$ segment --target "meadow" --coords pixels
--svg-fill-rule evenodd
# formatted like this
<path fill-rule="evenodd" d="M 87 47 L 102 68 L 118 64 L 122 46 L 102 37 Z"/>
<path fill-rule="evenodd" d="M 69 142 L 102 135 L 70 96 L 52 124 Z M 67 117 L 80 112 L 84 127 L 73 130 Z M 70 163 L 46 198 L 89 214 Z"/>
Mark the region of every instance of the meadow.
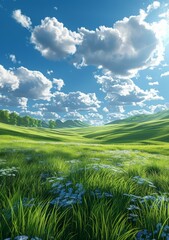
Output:
<path fill-rule="evenodd" d="M 108 125 L 101 127 L 93 127 L 70 129 L 60 129 L 26 128 L 0 124 L 0 239 L 17 240 L 91 240 L 128 240 L 155 239 L 169 240 L 169 234 L 169 150 L 169 120 L 162 120 L 157 122 L 153 121 L 145 123 Z"/>

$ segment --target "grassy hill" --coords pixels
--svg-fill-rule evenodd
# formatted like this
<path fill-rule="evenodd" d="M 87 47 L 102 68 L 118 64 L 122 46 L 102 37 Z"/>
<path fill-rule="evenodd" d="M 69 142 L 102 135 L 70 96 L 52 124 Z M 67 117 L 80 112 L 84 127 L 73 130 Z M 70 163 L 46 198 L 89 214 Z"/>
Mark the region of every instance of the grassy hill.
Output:
<path fill-rule="evenodd" d="M 81 121 L 75 120 L 68 120 L 64 122 L 60 121 L 61 120 L 56 120 L 57 128 L 70 128 L 83 127 L 87 127 L 90 125 L 86 123 L 85 123 Z"/>
<path fill-rule="evenodd" d="M 150 121 L 138 123 L 128 123 L 114 124 L 96 127 L 92 127 L 67 129 L 64 128 L 60 129 L 33 128 L 19 127 L 6 124 L 0 123 L 0 134 L 1 140 L 10 140 L 8 139 L 14 140 L 25 139 L 41 141 L 69 142 L 88 143 L 103 143 L 107 144 L 124 143 L 133 143 L 131 144 L 140 143 L 148 143 L 152 142 L 156 143 L 161 142 L 169 142 L 169 119 L 166 119 Z"/>
<path fill-rule="evenodd" d="M 130 123 L 145 122 L 155 120 L 169 119 L 169 110 L 165 110 L 167 111 L 163 111 L 153 114 L 144 114 L 136 115 L 131 117 L 125 118 L 127 119 L 117 120 L 109 123 L 106 125 L 113 124 L 121 124 Z"/>
<path fill-rule="evenodd" d="M 144 122 L 136 122 L 84 128 L 62 128 L 58 129 L 21 127 L 0 123 L 0 184 L 1 188 L 0 199 L 0 239 L 20 239 L 19 235 L 29 236 L 29 239 L 44 239 L 49 240 L 54 239 L 75 240 L 80 239 L 115 240 L 134 240 L 144 239 L 145 231 L 155 239 L 163 240 L 169 225 L 169 204 L 168 200 L 169 184 L 168 166 L 169 146 L 169 119 L 165 118 L 162 119 Z"/>
<path fill-rule="evenodd" d="M 158 141 L 169 142 L 169 119 L 167 120 L 151 121 L 139 123 L 135 123 L 117 124 L 107 125 L 103 127 L 93 128 L 92 133 L 88 132 L 88 134 L 82 136 L 89 138 L 95 139 L 100 141 L 103 143 L 137 143 L 154 141 Z"/>

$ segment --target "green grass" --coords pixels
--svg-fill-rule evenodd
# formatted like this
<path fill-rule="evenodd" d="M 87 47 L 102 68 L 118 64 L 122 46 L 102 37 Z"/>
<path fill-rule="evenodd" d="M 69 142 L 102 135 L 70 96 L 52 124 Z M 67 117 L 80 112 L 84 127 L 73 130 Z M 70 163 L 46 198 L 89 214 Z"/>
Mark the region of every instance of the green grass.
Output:
<path fill-rule="evenodd" d="M 163 119 L 169 119 L 169 110 L 163 110 L 165 111 L 161 111 L 154 114 L 141 114 L 134 116 L 129 117 L 125 119 L 119 120 L 117 120 L 111 123 L 113 124 L 123 124 L 132 123 L 145 122 L 154 120 L 157 121 Z M 112 124 L 110 123 L 108 123 L 108 124 Z"/>
<path fill-rule="evenodd" d="M 148 122 L 143 124 L 113 125 L 108 126 L 57 130 L 26 128 L 0 124 L 0 217 L 0 239 L 11 238 L 21 235 L 26 235 L 30 237 L 38 237 L 44 240 L 52 239 L 61 240 L 103 240 L 134 240 L 137 233 L 145 229 L 152 233 L 155 229 L 157 224 L 162 223 L 159 231 L 153 233 L 152 238 L 163 240 L 163 230 L 169 222 L 169 203 L 168 199 L 169 185 L 168 163 L 169 159 L 169 145 L 167 141 L 168 127 L 168 120 L 162 120 L 158 122 Z M 57 197 L 64 193 L 58 187 L 62 185 L 66 192 L 70 191 L 81 199 L 67 206 L 64 205 L 64 198 L 60 198 L 57 205 Z M 79 185 L 82 189 L 78 190 Z M 55 204 L 51 203 L 55 200 Z"/>
<path fill-rule="evenodd" d="M 150 144 L 154 144 L 169 143 L 169 119 L 164 119 L 162 120 L 154 121 L 150 121 L 142 123 L 120 124 L 104 125 L 106 126 L 96 127 L 77 128 L 71 129 L 56 129 L 52 130 L 43 128 L 29 128 L 13 126 L 5 124 L 0 123 L 0 130 L 1 140 L 20 140 L 27 139 L 25 140 L 44 141 L 69 142 L 90 143 L 116 144 L 118 143 L 123 144 L 129 143 L 133 144 L 136 143 Z"/>

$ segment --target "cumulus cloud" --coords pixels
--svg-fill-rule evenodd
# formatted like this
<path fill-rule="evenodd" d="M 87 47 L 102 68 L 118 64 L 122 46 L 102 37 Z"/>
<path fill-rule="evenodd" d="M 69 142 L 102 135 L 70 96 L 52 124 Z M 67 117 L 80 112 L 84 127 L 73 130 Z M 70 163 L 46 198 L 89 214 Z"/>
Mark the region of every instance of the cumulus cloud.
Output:
<path fill-rule="evenodd" d="M 161 77 L 165 77 L 169 76 L 169 71 L 163 73 L 159 76 Z"/>
<path fill-rule="evenodd" d="M 64 85 L 65 85 L 63 80 L 61 79 L 59 79 L 53 78 L 53 83 L 56 84 L 56 87 L 58 91 L 60 91 Z"/>
<path fill-rule="evenodd" d="M 147 80 L 151 81 L 153 78 L 151 76 L 147 75 L 146 78 Z"/>
<path fill-rule="evenodd" d="M 134 110 L 130 111 L 127 115 L 129 117 L 143 114 L 150 114 L 152 113 L 148 110 L 142 109 L 137 109 L 139 110 Z"/>
<path fill-rule="evenodd" d="M 76 54 L 76 56 L 80 64 L 89 65 L 93 65 L 107 69 L 115 76 L 123 77 L 127 76 L 127 77 L 135 75 L 139 70 L 158 65 L 163 58 L 163 54 L 164 50 L 162 46 L 161 42 L 156 33 L 153 26 L 145 21 L 146 13 L 142 10 L 138 16 L 132 16 L 128 18 L 125 18 L 121 21 L 117 21 L 112 29 L 104 26 L 100 27 L 94 31 L 89 30 L 84 28 L 78 29 L 83 38 L 82 43 L 78 47 Z"/>
<path fill-rule="evenodd" d="M 56 18 L 52 18 L 46 17 L 45 19 L 41 21 L 41 25 L 35 27 L 32 32 L 31 38 L 31 42 L 35 45 L 35 49 L 36 49 L 45 57 L 52 60 L 56 60 L 64 58 L 75 53 L 76 51 L 76 45 L 80 43 L 80 34 L 73 32 L 65 27 L 64 27 L 63 23 L 59 22 Z"/>
<path fill-rule="evenodd" d="M 27 104 L 28 100 L 27 98 L 22 98 L 16 97 L 11 94 L 6 95 L 2 94 L 0 94 L 0 107 L 3 108 L 12 108 L 17 106 L 18 107 L 23 109 L 27 108 Z"/>
<path fill-rule="evenodd" d="M 150 82 L 148 83 L 150 86 L 159 85 L 159 82 L 157 81 L 153 82 Z"/>
<path fill-rule="evenodd" d="M 159 17 L 162 18 L 168 18 L 169 20 L 169 8 L 167 11 L 160 14 Z"/>
<path fill-rule="evenodd" d="M 164 98 L 160 96 L 159 96 L 157 90 L 153 89 L 148 90 L 144 90 L 135 85 L 133 81 L 130 79 L 125 79 L 121 80 L 119 79 L 115 79 L 110 76 L 103 75 L 103 76 L 96 75 L 95 77 L 97 81 L 101 86 L 101 90 L 106 94 L 105 100 L 107 100 L 110 107 L 118 106 L 133 105 L 139 105 L 145 102 L 145 101 L 156 100 L 161 100 Z"/>
<path fill-rule="evenodd" d="M 95 93 L 90 93 L 86 94 L 79 91 L 75 92 L 71 92 L 67 94 L 62 92 L 55 92 L 50 102 L 50 103 L 39 104 L 35 104 L 34 107 L 43 110 L 41 111 L 52 112 L 64 112 L 66 113 L 74 111 L 96 111 L 94 110 L 100 107 L 100 102 L 97 98 Z"/>
<path fill-rule="evenodd" d="M 64 25 L 55 18 L 46 17 L 41 23 L 32 30 L 31 37 L 31 41 L 35 46 L 36 49 L 45 57 L 52 60 L 57 60 L 65 58 L 71 55 L 75 56 L 74 66 L 80 68 L 84 66 L 91 65 L 108 70 L 112 73 L 113 76 L 122 78 L 136 76 L 139 70 L 145 69 L 149 67 L 153 67 L 159 64 L 163 59 L 164 50 L 161 38 L 161 26 L 164 26 L 164 23 L 160 21 L 156 23 L 150 24 L 145 20 L 147 15 L 146 11 L 140 10 L 140 14 L 137 16 L 132 16 L 116 22 L 112 27 L 101 26 L 95 30 L 89 30 L 83 27 L 74 32 L 65 27 Z M 13 17 L 24 26 L 28 29 L 31 25 L 31 20 L 22 14 L 20 9 L 13 11 Z M 160 2 L 155 1 L 147 7 L 147 12 L 160 7 Z M 47 74 L 52 74 L 49 70 Z"/>
<path fill-rule="evenodd" d="M 17 99 L 19 100 L 18 101 L 19 105 L 22 109 L 26 109 L 27 107 L 28 98 L 22 97 Z"/>
<path fill-rule="evenodd" d="M 17 89 L 19 86 L 19 80 L 17 76 L 16 76 L 12 70 L 6 70 L 1 64 L 0 67 L 0 89 L 4 88 L 8 90 L 9 92 L 9 90 L 13 91 Z"/>
<path fill-rule="evenodd" d="M 158 9 L 160 6 L 161 5 L 159 1 L 154 1 L 152 4 L 148 5 L 147 9 L 147 13 L 149 13 L 153 10 Z"/>
<path fill-rule="evenodd" d="M 76 120 L 83 121 L 87 121 L 84 115 L 80 114 L 77 110 L 69 112 L 63 116 L 63 119 L 66 120 Z"/>
<path fill-rule="evenodd" d="M 160 111 L 168 110 L 169 108 L 169 104 L 156 104 L 158 105 L 153 105 L 149 106 L 149 108 L 151 112 L 152 113 L 156 113 Z"/>
<path fill-rule="evenodd" d="M 75 92 L 71 92 L 67 94 L 62 92 L 56 92 L 54 95 L 53 101 L 53 105 L 56 106 L 57 109 L 63 111 L 61 110 L 65 110 L 68 112 L 72 110 L 77 110 L 82 111 L 89 110 L 93 108 L 99 108 L 100 106 L 100 102 L 97 98 L 95 93 L 90 93 L 86 94 L 79 91 Z"/>
<path fill-rule="evenodd" d="M 12 16 L 20 25 L 21 23 L 21 26 L 29 30 L 31 29 L 32 22 L 31 21 L 30 17 L 28 17 L 22 14 L 21 10 L 20 9 L 16 9 L 18 10 L 13 11 Z"/>
<path fill-rule="evenodd" d="M 152 113 L 156 113 L 160 111 L 168 110 L 169 108 L 169 103 L 167 104 L 168 103 L 164 104 L 160 104 L 154 105 L 149 106 L 149 108 L 151 112 Z"/>
<path fill-rule="evenodd" d="M 50 91 L 52 87 L 52 85 L 51 81 L 46 78 L 41 72 L 37 71 L 31 71 L 24 67 L 20 67 L 15 70 L 15 74 L 19 80 L 19 87 L 15 92 L 16 95 L 21 97 L 25 97 L 33 99 L 41 99 L 48 100 L 50 99 L 52 95 Z"/>
<path fill-rule="evenodd" d="M 31 71 L 24 67 L 15 68 L 11 70 L 9 70 L 5 69 L 1 64 L 0 67 L 0 86 L 1 100 L 1 104 L 5 106 L 19 106 L 26 109 L 27 105 L 28 99 L 39 100 L 49 100 L 52 96 L 51 91 L 50 91 L 52 87 L 52 82 L 45 77 L 41 72 L 37 71 Z"/>
<path fill-rule="evenodd" d="M 116 120 L 123 119 L 127 116 L 126 115 L 122 113 L 118 113 L 114 112 L 115 113 L 109 113 L 107 116 L 107 121 L 105 122 L 109 122 L 108 123 Z"/>
<path fill-rule="evenodd" d="M 43 116 L 43 115 L 41 111 L 30 111 L 26 109 L 22 111 L 19 113 L 23 116 L 27 115 L 31 116 L 35 118 L 42 118 Z"/>
<path fill-rule="evenodd" d="M 89 113 L 85 115 L 85 118 L 88 123 L 92 125 L 103 125 L 104 123 L 103 115 L 98 113 Z"/>
<path fill-rule="evenodd" d="M 76 110 L 74 111 L 73 111 L 66 113 L 63 117 L 64 122 L 66 120 L 72 119 L 70 120 L 77 120 L 81 121 L 86 122 L 89 124 L 94 125 L 100 125 L 104 124 L 103 117 L 103 115 L 98 113 L 92 112 L 90 112 L 86 114 L 82 114 Z"/>
<path fill-rule="evenodd" d="M 109 111 L 110 110 L 106 107 L 104 107 L 103 110 L 103 112 L 108 113 Z"/>
<path fill-rule="evenodd" d="M 19 62 L 14 54 L 10 54 L 9 57 L 9 58 L 11 61 L 12 62 L 15 64 L 18 63 L 20 64 L 21 62 L 20 60 Z"/>
<path fill-rule="evenodd" d="M 163 59 L 164 49 L 161 38 L 161 26 L 165 24 L 159 21 L 149 24 L 146 20 L 147 13 L 143 10 L 140 10 L 140 14 L 136 16 L 132 16 L 116 22 L 112 27 L 101 26 L 95 30 L 89 30 L 83 27 L 74 32 L 65 27 L 64 25 L 55 18 L 46 17 L 41 23 L 33 29 L 31 36 L 31 41 L 35 46 L 36 49 L 45 57 L 52 60 L 57 60 L 65 58 L 72 55 L 74 56 L 74 66 L 80 68 L 89 65 L 93 65 L 98 68 L 102 68 L 110 71 L 115 77 L 129 77 L 136 76 L 139 70 L 145 69 L 151 67 L 157 66 Z M 150 5 L 148 7 L 149 11 L 160 6 L 158 1 L 155 1 Z"/>

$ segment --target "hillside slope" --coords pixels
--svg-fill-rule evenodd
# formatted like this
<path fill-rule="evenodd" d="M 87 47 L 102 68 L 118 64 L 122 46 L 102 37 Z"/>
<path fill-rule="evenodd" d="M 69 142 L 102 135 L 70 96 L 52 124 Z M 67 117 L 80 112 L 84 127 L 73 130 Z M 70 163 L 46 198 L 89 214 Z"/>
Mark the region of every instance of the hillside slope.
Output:
<path fill-rule="evenodd" d="M 119 124 L 106 125 L 106 126 L 93 127 L 66 129 L 52 129 L 54 130 L 43 128 L 30 128 L 14 126 L 0 123 L 0 141 L 5 140 L 5 141 L 12 140 L 20 140 L 27 139 L 25 140 L 44 141 L 61 142 L 65 142 L 90 143 L 98 143 L 113 144 L 120 143 L 124 144 L 129 143 L 133 144 L 144 143 L 153 143 L 158 144 L 159 142 L 164 143 L 164 142 L 169 143 L 169 119 L 163 119 L 163 120 L 143 122 L 141 123 Z"/>
<path fill-rule="evenodd" d="M 56 120 L 56 128 L 71 128 L 82 127 L 86 127 L 90 126 L 88 124 L 81 121 L 75 120 L 68 120 L 64 122 L 60 121 L 61 120 Z"/>
<path fill-rule="evenodd" d="M 83 135 L 83 137 L 88 138 L 90 138 L 101 141 L 103 143 L 143 143 L 152 141 L 155 142 L 161 141 L 164 142 L 169 142 L 169 119 L 164 119 L 166 120 L 151 121 L 139 123 L 117 124 L 107 125 L 103 127 L 94 128 L 93 127 L 92 132 L 93 133 L 89 132 L 87 134 Z"/>
<path fill-rule="evenodd" d="M 143 114 L 137 115 L 120 120 L 116 120 L 105 125 L 114 124 L 121 124 L 143 122 L 159 120 L 165 119 L 169 119 L 169 110 L 165 110 L 167 111 L 163 111 L 153 114 Z"/>

